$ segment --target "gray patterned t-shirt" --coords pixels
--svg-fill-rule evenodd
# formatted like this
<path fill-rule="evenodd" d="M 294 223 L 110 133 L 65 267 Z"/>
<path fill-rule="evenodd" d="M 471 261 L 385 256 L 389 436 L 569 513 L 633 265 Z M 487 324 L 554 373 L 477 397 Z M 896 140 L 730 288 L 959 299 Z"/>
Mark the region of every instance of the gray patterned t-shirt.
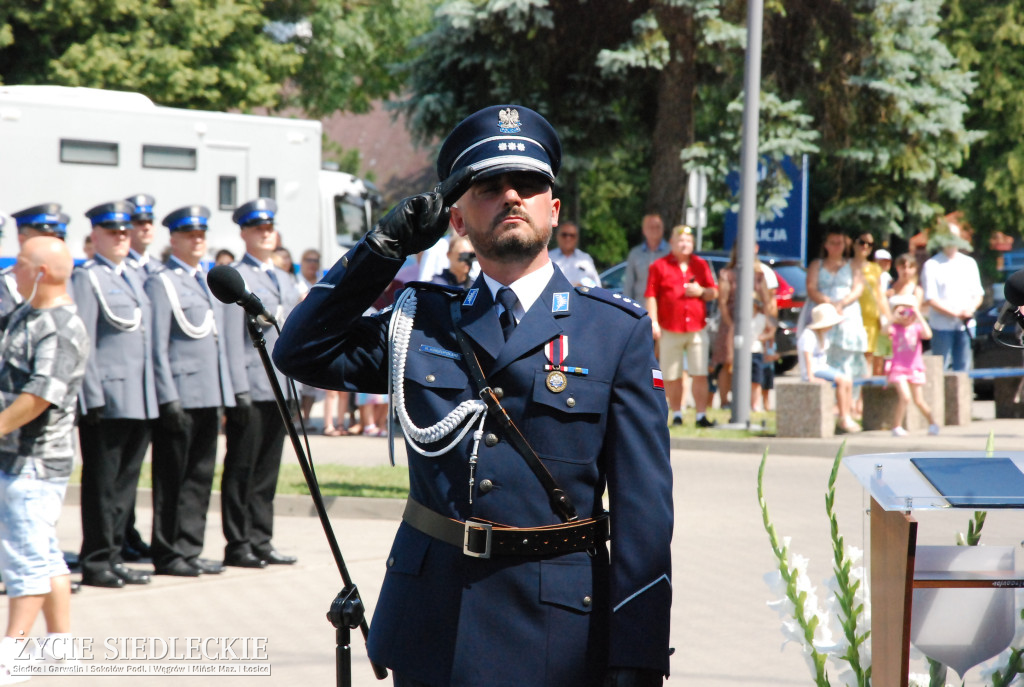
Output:
<path fill-rule="evenodd" d="M 32 460 L 38 477 L 46 478 L 70 476 L 74 453 L 72 437 L 77 398 L 81 385 L 90 348 L 88 335 L 74 304 L 39 310 L 24 304 L 8 316 L 0 341 L 0 393 L 3 407 L 7 408 L 21 393 L 28 393 L 48 401 L 50 405 L 40 416 L 0 439 L 0 469 L 10 475 L 20 474 L 28 460 Z"/>

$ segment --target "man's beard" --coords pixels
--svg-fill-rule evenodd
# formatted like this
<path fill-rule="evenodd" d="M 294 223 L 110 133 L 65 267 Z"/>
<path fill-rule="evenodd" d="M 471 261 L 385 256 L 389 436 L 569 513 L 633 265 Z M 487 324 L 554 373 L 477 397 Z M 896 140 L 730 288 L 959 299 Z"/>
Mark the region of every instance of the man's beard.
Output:
<path fill-rule="evenodd" d="M 493 219 L 487 232 L 470 231 L 469 236 L 476 252 L 487 259 L 498 262 L 511 263 L 531 260 L 547 247 L 551 234 L 551 227 L 539 228 L 531 216 L 522 208 L 510 208 Z M 499 236 L 495 235 L 496 227 L 509 217 L 519 218 L 530 227 L 531 231 L 525 236 L 518 232 L 506 232 Z"/>

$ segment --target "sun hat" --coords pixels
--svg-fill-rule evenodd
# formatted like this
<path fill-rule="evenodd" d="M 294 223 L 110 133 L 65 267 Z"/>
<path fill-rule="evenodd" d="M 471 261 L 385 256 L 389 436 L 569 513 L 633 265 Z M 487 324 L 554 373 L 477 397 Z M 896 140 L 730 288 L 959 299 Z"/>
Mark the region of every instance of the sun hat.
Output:
<path fill-rule="evenodd" d="M 808 326 L 808 328 L 817 330 L 833 326 L 845 320 L 845 316 L 839 315 L 834 306 L 829 303 L 823 303 L 814 307 L 811 313 L 812 322 Z"/>
<path fill-rule="evenodd" d="M 916 296 L 908 294 L 899 294 L 891 297 L 889 301 L 890 308 L 894 309 L 898 307 L 915 307 L 919 304 Z"/>
<path fill-rule="evenodd" d="M 876 261 L 885 260 L 892 260 L 892 257 L 889 251 L 883 248 L 875 251 L 874 258 Z"/>

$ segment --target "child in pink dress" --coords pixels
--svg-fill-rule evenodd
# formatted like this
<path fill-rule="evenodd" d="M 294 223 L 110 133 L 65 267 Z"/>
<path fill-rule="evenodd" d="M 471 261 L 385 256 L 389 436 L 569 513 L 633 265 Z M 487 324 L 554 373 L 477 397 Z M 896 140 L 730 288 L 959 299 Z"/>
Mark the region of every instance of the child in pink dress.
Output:
<path fill-rule="evenodd" d="M 937 435 L 940 429 L 935 422 L 930 408 L 924 400 L 922 389 L 925 382 L 925 369 L 922 353 L 922 341 L 932 337 L 932 331 L 920 313 L 917 298 L 912 295 L 896 295 L 889 300 L 894 319 L 887 327 L 892 346 L 891 366 L 887 376 L 888 383 L 897 390 L 898 400 L 893 421 L 893 436 L 906 436 L 907 432 L 902 426 L 911 397 L 929 423 L 928 434 Z"/>

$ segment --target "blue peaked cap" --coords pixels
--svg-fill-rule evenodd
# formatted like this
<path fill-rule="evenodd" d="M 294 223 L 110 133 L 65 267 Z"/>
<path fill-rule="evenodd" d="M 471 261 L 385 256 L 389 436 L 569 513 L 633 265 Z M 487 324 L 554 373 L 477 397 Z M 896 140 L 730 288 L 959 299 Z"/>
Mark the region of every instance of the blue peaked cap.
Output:
<path fill-rule="evenodd" d="M 454 128 L 442 145 L 437 161 L 437 171 L 440 182 L 466 167 L 471 168 L 474 181 L 513 171 L 535 172 L 554 182 L 560 168 L 562 152 L 558 134 L 544 117 L 531 109 L 518 105 L 496 105 L 481 110 L 469 116 Z"/>

